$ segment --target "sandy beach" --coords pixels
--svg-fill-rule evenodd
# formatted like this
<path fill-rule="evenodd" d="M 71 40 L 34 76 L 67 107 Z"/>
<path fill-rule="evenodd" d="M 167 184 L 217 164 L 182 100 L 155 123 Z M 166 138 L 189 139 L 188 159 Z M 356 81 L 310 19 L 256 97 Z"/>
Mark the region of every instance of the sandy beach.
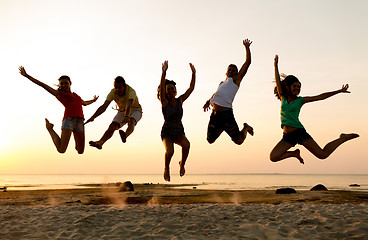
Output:
<path fill-rule="evenodd" d="M 118 192 L 116 187 L 99 187 L 83 189 L 18 191 L 0 192 L 0 216 L 1 230 L 0 239 L 368 239 L 368 193 L 355 191 L 299 191 L 295 194 L 282 195 L 276 194 L 274 190 L 250 190 L 238 191 L 183 189 L 169 188 L 164 185 L 135 185 L 135 192 Z"/>

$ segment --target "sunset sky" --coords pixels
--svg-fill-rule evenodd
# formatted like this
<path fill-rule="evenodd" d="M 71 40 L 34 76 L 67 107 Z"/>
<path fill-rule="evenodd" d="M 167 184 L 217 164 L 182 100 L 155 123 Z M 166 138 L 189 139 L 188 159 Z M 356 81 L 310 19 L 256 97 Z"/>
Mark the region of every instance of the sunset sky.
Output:
<path fill-rule="evenodd" d="M 0 174 L 155 174 L 164 171 L 164 149 L 160 136 L 163 120 L 160 103 L 155 96 L 161 73 L 161 64 L 167 59 L 169 63 L 167 78 L 176 81 L 178 94 L 182 94 L 189 86 L 191 74 L 189 63 L 193 63 L 197 71 L 197 80 L 194 92 L 183 105 L 184 111 L 183 123 L 191 148 L 186 168 L 188 174 L 207 173 L 325 173 L 368 174 L 367 149 L 368 143 L 368 104 L 366 93 L 368 86 L 367 70 L 368 64 L 368 1 L 311 0 L 305 1 L 284 0 L 280 1 L 214 0 L 148 0 L 126 1 L 65 0 L 61 1 L 35 0 L 0 0 L 0 63 L 1 67 Z M 117 132 L 100 150 L 90 147 L 87 141 L 100 139 L 116 113 L 112 103 L 107 111 L 93 122 L 86 125 L 86 147 L 84 155 L 77 155 L 72 137 L 65 155 L 57 152 L 45 127 L 44 118 L 48 118 L 55 125 L 54 129 L 59 135 L 64 108 L 52 95 L 19 74 L 19 65 L 23 65 L 29 74 L 52 87 L 61 75 L 69 75 L 72 82 L 71 90 L 88 101 L 95 95 L 99 95 L 99 101 L 83 108 L 85 117 L 89 118 L 104 101 L 112 88 L 114 77 L 122 75 L 128 84 L 135 89 L 143 109 L 143 117 L 126 143 L 122 143 Z M 274 80 L 273 57 L 279 55 L 279 72 L 296 75 L 302 83 L 301 96 L 310 96 L 338 89 L 344 84 L 349 83 L 351 94 L 339 94 L 326 100 L 307 104 L 302 108 L 300 118 L 306 129 L 321 146 L 339 137 L 340 133 L 359 132 L 360 138 L 344 144 L 326 160 L 318 160 L 302 146 L 298 146 L 305 161 L 303 166 L 294 158 L 273 164 L 269 159 L 269 153 L 282 136 L 280 125 L 280 102 L 273 96 Z M 227 66 L 231 63 L 241 66 L 245 59 L 245 51 L 242 41 L 245 37 L 253 41 L 251 45 L 252 62 L 233 103 L 235 117 L 239 125 L 246 122 L 254 128 L 255 136 L 249 136 L 241 146 L 235 145 L 225 132 L 212 146 L 206 142 L 206 133 L 210 112 L 203 112 L 202 106 L 224 79 Z M 172 174 L 178 173 L 181 148 L 176 145 L 171 167 Z"/>

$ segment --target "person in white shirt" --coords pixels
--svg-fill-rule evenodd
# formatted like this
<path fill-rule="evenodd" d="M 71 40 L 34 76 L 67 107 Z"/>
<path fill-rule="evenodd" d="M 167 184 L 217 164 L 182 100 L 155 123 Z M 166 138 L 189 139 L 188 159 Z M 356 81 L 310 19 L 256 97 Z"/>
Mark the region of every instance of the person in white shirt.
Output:
<path fill-rule="evenodd" d="M 230 64 L 228 67 L 226 75 L 227 77 L 225 81 L 221 82 L 217 90 L 205 104 L 203 108 L 205 112 L 209 110 L 212 105 L 212 112 L 208 126 L 207 135 L 207 140 L 210 144 L 214 143 L 224 130 L 229 135 L 234 143 L 241 145 L 244 141 L 248 133 L 254 135 L 253 128 L 246 123 L 242 124 L 244 129 L 240 130 L 235 120 L 232 108 L 232 104 L 241 82 L 245 75 L 251 63 L 251 59 L 250 46 L 252 42 L 248 38 L 242 41 L 246 51 L 246 59 L 239 72 L 236 65 Z"/>

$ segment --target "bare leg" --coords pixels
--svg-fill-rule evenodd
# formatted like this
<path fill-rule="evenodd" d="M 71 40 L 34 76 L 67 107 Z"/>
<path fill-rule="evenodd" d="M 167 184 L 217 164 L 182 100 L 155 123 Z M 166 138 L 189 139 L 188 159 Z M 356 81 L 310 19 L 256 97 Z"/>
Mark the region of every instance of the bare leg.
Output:
<path fill-rule="evenodd" d="M 57 133 L 53 130 L 54 125 L 48 121 L 49 120 L 45 118 L 46 126 L 47 129 L 58 152 L 61 153 L 65 153 L 66 150 L 72 133 L 72 130 L 68 129 L 62 129 L 61 136 L 60 138 Z"/>
<path fill-rule="evenodd" d="M 164 178 L 166 181 L 170 181 L 170 164 L 172 157 L 174 153 L 174 147 L 173 143 L 170 138 L 166 138 L 162 140 L 165 147 L 165 165 L 164 174 Z"/>
<path fill-rule="evenodd" d="M 128 124 L 128 126 L 126 130 L 126 137 L 127 137 L 132 133 L 133 133 L 134 130 L 136 125 L 136 122 L 134 118 L 130 118 Z"/>
<path fill-rule="evenodd" d="M 325 159 L 333 153 L 339 146 L 345 142 L 353 139 L 359 137 L 359 135 L 354 133 L 350 134 L 341 134 L 339 138 L 330 142 L 322 149 L 321 148 L 313 139 L 308 140 L 303 143 L 303 146 L 307 149 L 318 158 L 321 159 Z"/>
<path fill-rule="evenodd" d="M 79 154 L 83 154 L 85 146 L 85 133 L 83 132 L 75 132 L 73 133 L 75 142 L 75 147 L 77 151 Z"/>
<path fill-rule="evenodd" d="M 243 126 L 242 133 L 243 131 L 245 136 L 244 138 L 246 137 L 246 133 L 248 133 L 253 136 L 254 135 L 254 131 L 252 127 L 246 123 L 244 123 Z"/>
<path fill-rule="evenodd" d="M 183 135 L 178 139 L 178 143 L 182 148 L 182 158 L 180 162 L 179 163 L 180 167 L 180 171 L 179 172 L 181 177 L 185 175 L 185 164 L 189 154 L 190 147 L 190 143 L 188 139 L 187 139 L 185 135 Z"/>
<path fill-rule="evenodd" d="M 128 136 L 133 132 L 135 128 L 136 122 L 134 118 L 129 118 L 128 126 L 125 133 L 123 130 L 119 130 L 119 132 L 122 142 L 125 143 Z"/>
<path fill-rule="evenodd" d="M 298 149 L 297 149 L 293 151 L 288 151 L 292 146 L 293 145 L 286 142 L 280 141 L 273 149 L 270 154 L 270 160 L 273 162 L 277 162 L 283 160 L 287 158 L 294 157 L 298 159 L 301 164 L 304 164 L 304 160 L 302 158 L 300 154 L 300 150 Z"/>
<path fill-rule="evenodd" d="M 115 122 L 112 122 L 109 126 L 109 127 L 99 141 L 91 141 L 89 142 L 90 146 L 97 147 L 95 148 L 102 149 L 103 144 L 109 139 L 113 136 L 113 134 L 116 130 L 120 128 L 120 127 L 119 123 Z"/>
<path fill-rule="evenodd" d="M 244 141 L 246 139 L 247 133 L 248 133 L 253 136 L 254 134 L 253 128 L 246 123 L 243 124 L 243 129 L 239 132 L 241 132 L 241 136 L 236 140 L 234 142 L 239 145 L 241 145 Z"/>

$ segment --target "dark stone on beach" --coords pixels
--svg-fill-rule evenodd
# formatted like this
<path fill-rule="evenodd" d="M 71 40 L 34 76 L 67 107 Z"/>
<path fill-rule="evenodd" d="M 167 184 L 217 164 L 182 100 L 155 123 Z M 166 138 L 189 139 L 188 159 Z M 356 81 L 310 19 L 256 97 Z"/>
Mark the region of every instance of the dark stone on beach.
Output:
<path fill-rule="evenodd" d="M 358 184 L 351 184 L 348 186 L 353 187 L 360 187 L 360 185 Z"/>
<path fill-rule="evenodd" d="M 311 191 L 328 191 L 328 190 L 324 185 L 320 184 L 316 185 L 309 190 Z"/>
<path fill-rule="evenodd" d="M 127 181 L 123 183 L 119 186 L 119 190 L 118 190 L 119 192 L 126 191 L 134 191 L 134 187 L 132 183 L 129 181 Z"/>
<path fill-rule="evenodd" d="M 295 189 L 291 188 L 280 188 L 276 190 L 276 194 L 290 194 L 297 193 Z"/>

